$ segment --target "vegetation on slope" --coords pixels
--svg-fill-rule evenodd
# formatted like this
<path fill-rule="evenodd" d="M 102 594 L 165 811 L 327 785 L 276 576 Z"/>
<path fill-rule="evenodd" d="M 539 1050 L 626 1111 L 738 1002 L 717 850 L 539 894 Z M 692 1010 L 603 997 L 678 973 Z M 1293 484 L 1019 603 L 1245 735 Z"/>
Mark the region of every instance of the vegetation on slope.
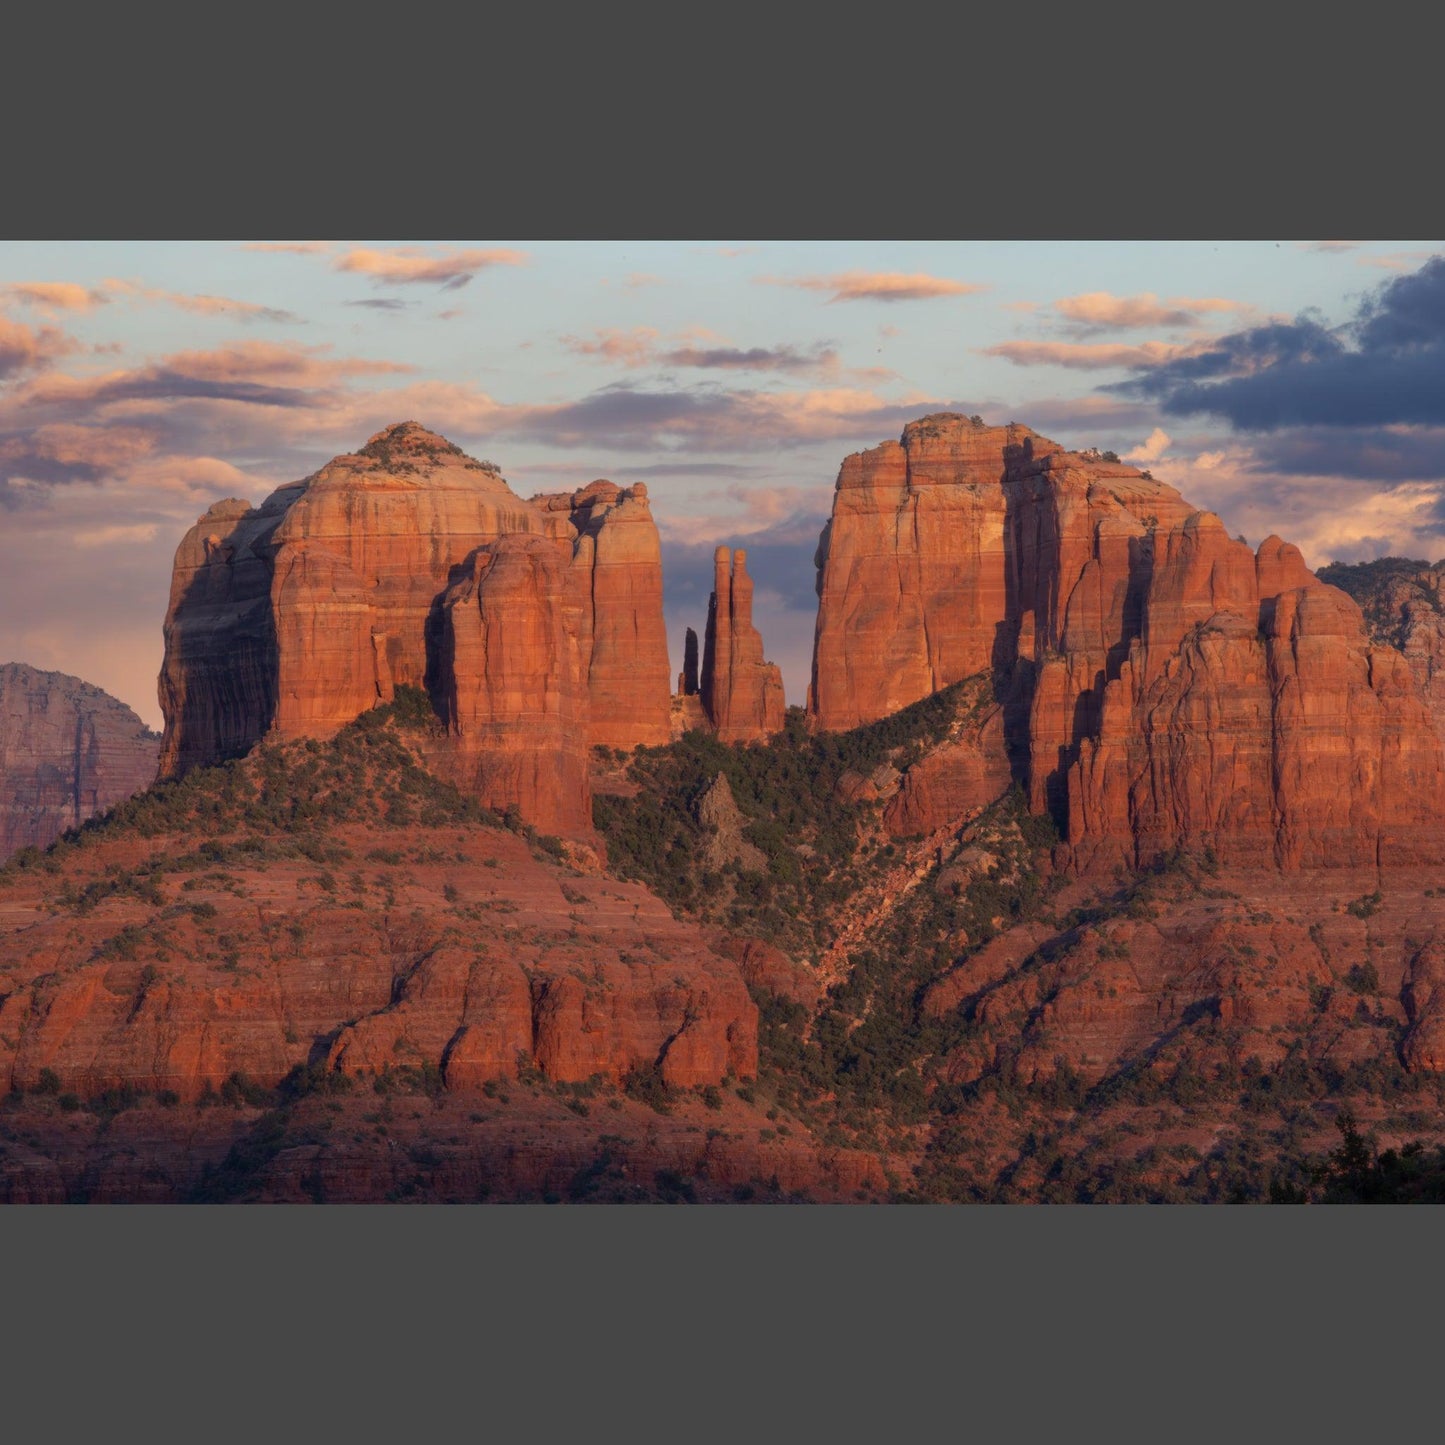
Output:
<path fill-rule="evenodd" d="M 1397 646 L 1403 643 L 1404 620 L 1399 611 L 1398 596 L 1401 588 L 1406 589 L 1410 600 L 1438 611 L 1441 606 L 1439 595 L 1421 583 L 1421 577 L 1433 567 L 1429 562 L 1392 556 L 1355 564 L 1330 563 L 1315 573 L 1320 581 L 1344 591 L 1360 605 L 1370 635 L 1375 641 Z"/>
<path fill-rule="evenodd" d="M 54 868 L 66 852 L 128 835 L 149 838 L 179 833 L 231 840 L 233 847 L 240 836 L 318 835 L 339 822 L 402 828 L 465 823 L 496 826 L 506 820 L 427 771 L 407 744 L 406 736 L 436 725 L 427 695 L 417 688 L 400 688 L 395 702 L 365 713 L 327 742 L 313 740 L 263 744 L 246 758 L 193 770 L 178 780 L 162 782 L 67 832 L 47 850 L 21 849 L 0 874 L 38 867 Z"/>
<path fill-rule="evenodd" d="M 702 731 L 690 732 L 674 745 L 637 751 L 627 775 L 641 789 L 634 798 L 600 795 L 594 799 L 594 823 L 605 839 L 613 868 L 623 876 L 644 882 L 675 909 L 769 940 L 814 960 L 834 937 L 837 910 L 895 857 L 894 845 L 865 835 L 877 805 L 846 801 L 838 786 L 845 773 L 868 774 L 885 762 L 902 769 L 938 743 L 976 698 L 982 683 L 970 679 L 933 695 L 884 720 L 841 734 L 810 735 L 802 709 L 789 709 L 785 730 L 765 744 L 729 745 Z M 764 867 L 751 871 L 734 863 L 709 871 L 704 860 L 710 832 L 698 817 L 698 801 L 721 774 L 747 822 L 742 836 L 765 856 Z"/>

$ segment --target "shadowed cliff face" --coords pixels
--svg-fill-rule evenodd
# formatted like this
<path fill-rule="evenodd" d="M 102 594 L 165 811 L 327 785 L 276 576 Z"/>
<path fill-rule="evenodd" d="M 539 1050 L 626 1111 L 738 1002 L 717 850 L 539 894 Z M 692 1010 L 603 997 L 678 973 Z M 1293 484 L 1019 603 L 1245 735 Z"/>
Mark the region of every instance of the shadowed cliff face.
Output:
<path fill-rule="evenodd" d="M 544 512 L 549 533 L 560 542 L 571 561 L 569 588 L 589 707 L 589 739 L 592 744 L 626 749 L 663 744 L 669 740 L 670 668 L 663 610 L 663 583 L 660 540 L 644 483 L 624 489 L 602 478 L 572 494 L 538 495 L 531 500 Z"/>
<path fill-rule="evenodd" d="M 518 804 L 540 826 L 590 830 L 584 756 L 590 743 L 626 748 L 664 743 L 670 735 L 669 665 L 662 608 L 660 548 L 645 489 L 598 481 L 574 494 L 521 500 L 496 471 L 411 422 L 382 431 L 357 453 L 336 458 L 312 477 L 278 490 L 258 509 L 234 499 L 214 506 L 177 549 L 159 694 L 166 722 L 160 776 L 173 779 L 198 766 L 244 755 L 263 738 L 326 738 L 404 686 L 424 686 L 454 731 L 462 773 L 470 770 L 489 801 Z M 556 555 L 545 587 L 524 587 L 510 602 L 504 663 L 498 580 L 482 589 L 476 558 L 494 559 L 493 544 L 531 538 Z M 476 625 L 452 626 L 453 588 L 477 587 L 474 623 L 490 629 L 491 646 L 474 645 Z M 478 764 L 479 738 L 495 741 L 506 762 Z M 459 673 L 459 656 L 485 660 L 492 673 Z M 540 706 L 543 698 L 566 697 L 565 718 Z M 557 736 L 535 724 L 544 714 L 562 729 Z M 498 667 L 511 682 L 499 688 Z"/>
<path fill-rule="evenodd" d="M 819 548 L 819 607 L 809 712 L 814 727 L 833 731 L 878 718 L 962 678 L 990 668 L 1002 701 L 1007 755 L 1034 808 L 1051 812 L 1081 866 L 1141 865 L 1182 845 L 1289 867 L 1323 863 L 1355 866 L 1405 854 L 1433 858 L 1445 851 L 1436 822 L 1445 806 L 1445 764 L 1428 709 L 1403 658 L 1367 637 L 1359 607 L 1309 574 L 1297 549 L 1271 536 L 1255 552 L 1171 489 L 1120 463 L 1065 451 L 1023 427 L 981 428 L 960 417 L 940 414 L 909 425 L 901 440 L 847 458 L 839 474 L 834 511 Z"/>
<path fill-rule="evenodd" d="M 21 847 L 45 847 L 66 830 L 148 786 L 155 777 L 159 740 L 128 706 L 78 678 L 13 663 L 0 666 L 0 863 Z"/>

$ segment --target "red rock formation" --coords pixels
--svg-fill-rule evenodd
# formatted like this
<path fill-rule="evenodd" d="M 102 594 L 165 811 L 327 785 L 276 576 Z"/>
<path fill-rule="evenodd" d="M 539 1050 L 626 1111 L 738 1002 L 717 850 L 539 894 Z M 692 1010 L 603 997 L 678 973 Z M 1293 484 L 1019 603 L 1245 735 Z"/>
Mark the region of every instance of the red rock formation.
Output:
<path fill-rule="evenodd" d="M 1410 1024 L 1401 1051 L 1407 1066 L 1416 1070 L 1445 1071 L 1445 942 L 1433 936 L 1410 960 L 1401 991 L 1401 1000 Z"/>
<path fill-rule="evenodd" d="M 1004 738 L 1002 708 L 994 705 L 959 731 L 960 735 L 939 746 L 903 774 L 897 791 L 883 812 L 884 829 L 897 838 L 925 834 L 967 818 L 1003 795 L 1011 784 L 1011 771 Z"/>
<path fill-rule="evenodd" d="M 59 834 L 148 786 L 155 777 L 160 740 L 128 706 L 80 679 L 11 662 L 0 666 L 0 863 L 19 848 L 48 846 Z"/>
<path fill-rule="evenodd" d="M 900 440 L 848 457 L 840 468 L 832 517 L 818 548 L 819 606 L 809 710 L 816 727 L 832 731 L 877 719 L 967 676 L 1062 647 L 1069 599 L 1082 582 L 1075 640 L 1086 641 L 1129 603 L 1128 588 L 1117 591 L 1121 565 L 1126 583 L 1131 538 L 1145 534 L 1148 516 L 1169 520 L 1188 511 L 1173 488 L 1141 479 L 1135 469 L 1069 453 L 1023 426 L 982 427 L 945 413 L 909 424 Z M 1080 576 L 1091 560 L 1100 564 L 1088 578 Z"/>
<path fill-rule="evenodd" d="M 961 417 L 935 416 L 909 425 L 901 441 L 846 459 L 839 476 L 833 516 L 819 549 L 820 601 L 809 708 L 815 726 L 835 729 L 871 720 L 970 674 L 990 669 L 1005 699 L 1006 748 L 1035 808 L 1053 812 L 1082 867 L 1146 862 L 1181 845 L 1286 867 L 1359 863 L 1424 849 L 1422 856 L 1445 856 L 1435 821 L 1445 809 L 1445 762 L 1407 665 L 1391 648 L 1370 647 L 1358 608 L 1308 573 L 1298 550 L 1271 536 L 1253 553 L 1210 514 L 1195 511 L 1171 488 L 1094 454 L 1070 454 L 1021 427 L 979 428 Z"/>
<path fill-rule="evenodd" d="M 443 598 L 444 637 L 438 682 L 462 780 L 486 804 L 501 809 L 512 806 L 543 832 L 590 835 L 592 824 L 587 762 L 589 736 L 586 677 L 573 620 L 568 616 L 569 564 L 553 542 L 543 537 L 513 534 L 472 554 L 469 573 L 453 583 Z"/>
<path fill-rule="evenodd" d="M 537 510 L 514 495 L 497 472 L 467 457 L 445 440 L 410 422 L 386 428 L 357 453 L 338 457 L 311 477 L 281 488 L 256 510 L 234 500 L 213 507 L 179 545 L 165 627 L 166 653 L 159 692 L 166 722 L 161 775 L 173 777 L 200 763 L 242 754 L 264 735 L 326 737 L 404 684 L 425 685 L 428 671 L 427 625 L 452 570 L 479 546 L 512 532 L 541 533 L 545 525 Z"/>
<path fill-rule="evenodd" d="M 379 433 L 358 453 L 337 458 L 309 479 L 281 489 L 257 510 L 232 500 L 210 509 L 179 547 L 165 629 L 166 653 L 160 688 L 166 727 L 160 772 L 166 777 L 248 751 L 260 738 L 326 737 L 406 684 L 427 687 L 445 707 L 482 797 L 518 804 L 535 825 L 574 833 L 590 829 L 583 754 L 590 743 L 622 748 L 666 743 L 672 732 L 659 539 L 644 485 L 623 489 L 603 480 L 570 495 L 519 500 L 497 473 L 412 422 Z M 477 625 L 487 614 L 498 628 L 500 593 L 460 630 L 446 626 L 448 588 L 477 552 L 501 538 L 552 537 L 561 566 L 540 572 L 505 604 L 543 610 L 507 619 L 519 642 L 478 649 Z M 503 669 L 507 678 L 459 673 L 474 652 L 478 665 Z M 474 590 L 482 577 L 473 567 L 456 586 Z M 500 572 L 517 582 L 513 554 Z"/>
<path fill-rule="evenodd" d="M 687 1088 L 755 1074 L 757 1013 L 736 967 L 643 888 L 600 875 L 581 875 L 536 855 L 521 835 L 478 824 L 376 827 L 345 825 L 311 841 L 368 860 L 340 892 L 319 887 L 316 864 L 286 847 L 240 852 L 220 871 L 160 872 L 147 896 L 113 891 L 85 910 L 43 902 L 187 853 L 196 858 L 194 836 L 144 838 L 125 832 L 59 856 L 56 875 L 35 868 L 0 881 L 0 1093 L 35 1088 L 48 1068 L 63 1088 L 89 1099 L 107 1088 L 167 1090 L 193 1100 L 238 1072 L 268 1088 L 309 1059 L 353 1075 L 427 1063 L 456 1091 L 516 1075 L 521 1064 L 559 1082 L 658 1069 L 665 1083 Z"/>
<path fill-rule="evenodd" d="M 1177 846 L 1213 848 L 1219 856 L 1295 868 L 1430 860 L 1445 856 L 1438 820 L 1445 801 L 1445 770 L 1438 741 L 1403 658 L 1393 649 L 1369 645 L 1358 606 L 1347 596 L 1303 573 L 1308 585 L 1259 596 L 1237 572 L 1231 589 L 1187 602 L 1200 568 L 1174 565 L 1202 537 L 1212 535 L 1215 552 L 1242 550 L 1210 517 L 1164 539 L 1167 565 L 1156 567 L 1147 602 L 1144 635 L 1105 692 L 1103 717 L 1095 738 L 1084 738 L 1069 772 L 1068 835 L 1081 860 L 1145 863 Z M 1278 539 L 1267 539 L 1260 549 L 1259 587 L 1296 580 L 1303 566 L 1278 568 Z"/>
<path fill-rule="evenodd" d="M 545 514 L 549 532 L 571 550 L 574 572 L 572 580 L 578 637 L 590 703 L 590 739 L 593 744 L 627 749 L 665 744 L 669 739 L 670 673 L 663 609 L 660 541 L 644 483 L 625 489 L 603 479 L 569 495 L 543 495 L 531 499 Z"/>
<path fill-rule="evenodd" d="M 1320 579 L 1347 592 L 1361 605 L 1370 641 L 1398 649 L 1407 661 L 1419 693 L 1431 711 L 1437 732 L 1445 742 L 1445 560 L 1431 565 L 1399 558 L 1387 558 L 1364 564 L 1332 564 L 1320 570 Z"/>
<path fill-rule="evenodd" d="M 746 551 L 719 547 L 715 553 L 715 583 L 709 606 L 700 687 L 702 705 L 720 740 L 734 742 L 760 740 L 783 729 L 785 701 L 780 669 L 765 661 L 762 638 L 752 622 L 753 581 L 746 573 Z"/>
<path fill-rule="evenodd" d="M 699 689 L 699 666 L 698 639 L 695 630 L 690 627 L 685 630 L 684 657 L 684 667 L 678 678 L 678 695 L 685 697 L 695 696 Z"/>

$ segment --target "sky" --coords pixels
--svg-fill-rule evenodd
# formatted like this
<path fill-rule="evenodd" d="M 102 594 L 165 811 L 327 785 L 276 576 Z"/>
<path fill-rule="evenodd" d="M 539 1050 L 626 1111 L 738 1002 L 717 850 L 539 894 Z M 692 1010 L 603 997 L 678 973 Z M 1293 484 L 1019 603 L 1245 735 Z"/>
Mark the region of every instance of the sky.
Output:
<path fill-rule="evenodd" d="M 1111 449 L 1168 482 L 1254 544 L 1272 531 L 1299 545 L 1311 566 L 1396 554 L 1435 560 L 1445 554 L 1445 241 L 1082 242 L 273 241 L 268 242 L 0 242 L 0 659 L 75 674 L 108 690 L 158 728 L 157 682 L 173 552 L 187 529 L 213 501 L 237 496 L 255 503 L 396 421 L 415 420 L 499 468 L 520 496 L 574 488 L 596 478 L 647 483 L 661 534 L 672 671 L 681 667 L 683 627 L 703 628 L 715 545 L 746 546 L 756 583 L 755 618 L 793 704 L 805 700 L 815 611 L 813 555 L 843 457 L 899 435 L 907 420 L 942 409 L 1024 424 L 1068 447 Z"/>

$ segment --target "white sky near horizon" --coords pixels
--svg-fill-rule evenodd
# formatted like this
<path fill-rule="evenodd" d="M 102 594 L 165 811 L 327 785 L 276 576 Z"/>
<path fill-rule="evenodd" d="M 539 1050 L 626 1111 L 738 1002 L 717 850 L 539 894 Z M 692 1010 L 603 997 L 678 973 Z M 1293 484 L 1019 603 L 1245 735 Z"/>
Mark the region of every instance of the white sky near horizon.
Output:
<path fill-rule="evenodd" d="M 794 704 L 804 700 L 813 626 L 812 555 L 842 457 L 898 434 L 910 417 L 946 408 L 1029 425 L 1069 447 L 1099 446 L 1138 461 L 1255 542 L 1272 530 L 1301 546 L 1311 565 L 1397 553 L 1435 558 L 1445 551 L 1445 422 L 1385 405 L 1363 420 L 1301 426 L 1237 425 L 1207 411 L 1166 412 L 1159 398 L 1109 389 L 1210 349 L 1217 340 L 1306 316 L 1335 331 L 1378 304 L 1381 288 L 1420 272 L 1445 242 L 575 242 L 499 240 L 443 243 L 0 242 L 0 658 L 74 674 L 107 689 L 159 727 L 155 685 L 174 547 L 197 516 L 220 497 L 260 498 L 398 420 L 413 419 L 499 466 L 521 496 L 602 478 L 647 482 L 664 540 L 672 671 L 680 668 L 683 625 L 702 625 L 715 543 L 749 546 L 758 582 L 755 618 Z M 1436 336 L 1445 318 L 1420 312 Z"/>

